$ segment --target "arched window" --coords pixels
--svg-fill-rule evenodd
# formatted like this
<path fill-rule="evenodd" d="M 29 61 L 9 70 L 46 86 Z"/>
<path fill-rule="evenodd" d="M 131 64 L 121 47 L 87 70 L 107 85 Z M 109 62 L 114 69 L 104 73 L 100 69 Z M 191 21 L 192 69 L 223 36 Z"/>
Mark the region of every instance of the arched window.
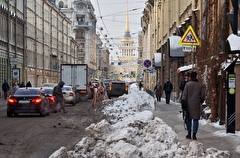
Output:
<path fill-rule="evenodd" d="M 63 8 L 64 4 L 63 1 L 60 1 L 59 4 L 59 8 Z"/>
<path fill-rule="evenodd" d="M 85 34 L 84 30 L 78 30 L 76 34 L 76 39 L 84 39 L 85 38 Z"/>

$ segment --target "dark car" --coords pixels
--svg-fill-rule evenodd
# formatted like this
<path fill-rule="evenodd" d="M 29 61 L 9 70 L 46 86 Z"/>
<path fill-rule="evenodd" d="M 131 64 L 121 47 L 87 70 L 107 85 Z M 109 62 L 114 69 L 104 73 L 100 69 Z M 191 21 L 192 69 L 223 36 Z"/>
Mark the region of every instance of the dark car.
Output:
<path fill-rule="evenodd" d="M 48 99 L 49 103 L 50 112 L 55 112 L 55 110 L 56 110 L 54 106 L 55 104 L 55 98 L 52 94 L 53 88 L 55 87 L 41 87 L 40 90 L 43 94 L 44 92 L 45 97 Z"/>
<path fill-rule="evenodd" d="M 7 103 L 7 116 L 10 117 L 14 116 L 18 116 L 20 112 L 21 113 L 38 113 L 42 116 L 45 116 L 49 114 L 49 102 L 48 100 L 43 93 L 40 92 L 39 88 L 25 87 L 23 88 L 19 88 L 14 91 L 9 97 Z"/>
<path fill-rule="evenodd" d="M 114 97 L 118 97 L 124 94 L 128 94 L 128 87 L 126 83 L 122 81 L 112 81 L 109 83 L 108 92 L 107 90 L 108 96 L 108 98 Z"/>

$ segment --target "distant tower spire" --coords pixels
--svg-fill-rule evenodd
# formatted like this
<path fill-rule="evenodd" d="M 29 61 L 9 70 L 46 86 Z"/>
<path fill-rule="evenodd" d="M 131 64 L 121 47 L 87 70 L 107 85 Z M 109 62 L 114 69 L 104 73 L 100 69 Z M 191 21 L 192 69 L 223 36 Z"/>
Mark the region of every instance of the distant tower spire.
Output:
<path fill-rule="evenodd" d="M 126 15 L 126 24 L 125 33 L 124 37 L 131 37 L 130 32 L 129 26 L 129 22 L 128 9 L 128 0 L 127 0 L 127 4 Z"/>

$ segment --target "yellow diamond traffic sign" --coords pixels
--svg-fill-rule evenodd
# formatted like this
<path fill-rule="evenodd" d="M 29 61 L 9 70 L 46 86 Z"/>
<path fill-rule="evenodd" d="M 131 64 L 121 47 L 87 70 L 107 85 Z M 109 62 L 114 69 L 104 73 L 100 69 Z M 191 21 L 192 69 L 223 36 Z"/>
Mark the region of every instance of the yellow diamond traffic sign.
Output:
<path fill-rule="evenodd" d="M 187 28 L 187 29 L 182 37 L 178 43 L 180 45 L 186 45 L 199 46 L 200 44 L 200 43 L 191 25 Z"/>

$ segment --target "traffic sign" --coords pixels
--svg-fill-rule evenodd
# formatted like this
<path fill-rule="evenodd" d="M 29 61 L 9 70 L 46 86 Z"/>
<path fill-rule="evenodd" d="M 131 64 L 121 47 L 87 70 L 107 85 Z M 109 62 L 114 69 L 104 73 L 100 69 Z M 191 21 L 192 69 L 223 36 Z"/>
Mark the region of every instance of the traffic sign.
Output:
<path fill-rule="evenodd" d="M 144 66 L 148 68 L 151 67 L 151 61 L 147 59 L 147 60 L 144 61 Z"/>
<path fill-rule="evenodd" d="M 185 52 L 196 52 L 196 46 L 192 45 L 192 46 L 187 45 L 183 45 L 182 47 L 182 51 Z"/>
<path fill-rule="evenodd" d="M 191 25 L 190 25 L 182 37 L 178 43 L 178 44 L 183 45 L 188 45 L 199 46 L 200 44 L 200 43 Z"/>

